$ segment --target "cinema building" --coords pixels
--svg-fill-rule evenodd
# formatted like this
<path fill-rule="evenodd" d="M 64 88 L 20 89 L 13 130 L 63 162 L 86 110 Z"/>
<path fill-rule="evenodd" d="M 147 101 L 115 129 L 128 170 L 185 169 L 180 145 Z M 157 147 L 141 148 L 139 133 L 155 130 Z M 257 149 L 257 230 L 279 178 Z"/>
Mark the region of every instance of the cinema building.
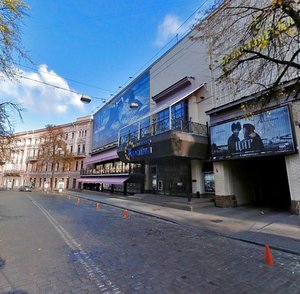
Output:
<path fill-rule="evenodd" d="M 213 31 L 216 39 L 211 39 L 211 75 L 213 80 L 218 82 L 212 83 L 212 108 L 206 112 L 210 117 L 210 143 L 215 183 L 215 205 L 221 207 L 233 207 L 251 203 L 262 207 L 291 210 L 300 214 L 300 186 L 299 182 L 300 162 L 298 147 L 300 137 L 299 120 L 300 122 L 299 70 L 291 68 L 285 71 L 279 66 L 270 62 L 260 63 L 261 59 L 253 57 L 245 66 L 237 67 L 231 76 L 232 83 L 227 79 L 219 79 L 226 70 L 230 69 L 229 62 L 233 60 L 234 65 L 238 65 L 239 57 L 243 60 L 251 57 L 243 50 L 244 46 L 240 39 L 240 34 L 235 34 L 242 26 L 241 22 L 237 22 L 237 15 L 231 8 L 228 19 L 225 15 L 227 5 L 238 6 L 239 1 L 225 1 L 223 5 L 208 19 L 204 28 L 209 32 Z M 267 54 L 273 50 L 260 46 L 258 35 L 254 35 L 253 39 L 246 38 L 247 49 L 252 46 L 251 50 Z M 292 40 L 287 47 L 281 46 L 280 51 L 282 55 L 297 51 L 299 47 L 299 39 Z M 282 20 L 285 24 L 284 30 L 292 26 L 293 22 L 288 18 Z M 247 21 L 240 10 L 240 20 Z M 281 76 L 280 84 L 276 85 L 276 79 Z M 228 30 L 229 21 L 235 24 Z M 218 23 L 217 27 L 213 23 Z M 279 38 L 277 34 L 274 38 Z"/>
<path fill-rule="evenodd" d="M 222 207 L 234 207 L 238 205 L 253 203 L 263 206 L 281 209 L 289 209 L 296 210 L 299 204 L 299 186 L 298 178 L 300 163 L 297 144 L 299 137 L 299 122 L 300 106 L 299 101 L 287 102 L 283 96 L 284 103 L 275 104 L 262 111 L 258 110 L 253 115 L 245 117 L 240 105 L 246 98 L 239 100 L 211 109 L 208 113 L 211 118 L 210 134 L 211 142 L 211 157 L 213 162 L 216 193 L 215 197 L 216 205 Z M 240 138 L 233 143 L 231 139 L 237 136 Z"/>
<path fill-rule="evenodd" d="M 280 87 L 275 89 L 277 100 L 271 100 L 263 106 L 254 102 L 268 94 L 268 89 L 251 87 L 241 87 L 239 91 L 234 91 L 235 84 L 227 84 L 219 80 L 221 68 L 219 64 L 229 45 L 231 50 L 237 35 L 229 35 L 232 30 L 224 30 L 216 47 L 210 46 L 193 38 L 204 32 L 194 30 L 179 42 L 154 63 L 122 91 L 100 109 L 94 116 L 92 155 L 87 161 L 80 179 L 81 187 L 98 190 L 118 191 L 125 194 L 149 192 L 161 194 L 181 196 L 211 194 L 215 199 L 216 207 L 234 207 L 251 203 L 266 207 L 291 210 L 300 213 L 300 186 L 299 182 L 300 160 L 298 151 L 300 116 L 300 106 L 299 97 L 290 98 L 289 94 L 297 85 L 298 72 L 289 72 L 282 81 Z M 219 12 L 222 7 L 205 20 L 202 27 L 211 32 L 209 24 L 212 24 L 212 29 L 219 29 L 226 21 Z M 235 76 L 235 81 L 242 81 L 252 68 L 246 66 L 244 71 Z M 256 81 L 268 88 L 268 84 L 262 77 Z M 235 1 L 224 1 L 225 5 L 229 5 Z M 267 71 L 266 77 L 273 76 Z M 252 107 L 245 110 L 245 105 Z"/>
<path fill-rule="evenodd" d="M 147 69 L 121 92 L 102 107 L 94 116 L 94 120 L 91 158 L 87 159 L 79 181 L 81 188 L 118 192 L 126 194 L 147 192 L 181 196 L 196 195 L 207 193 L 214 193 L 213 172 L 213 166 L 209 159 L 209 146 L 208 127 L 209 117 L 205 112 L 212 108 L 211 99 L 209 94 L 210 82 L 210 75 L 208 65 L 207 49 L 205 45 L 193 40 L 187 35 Z"/>

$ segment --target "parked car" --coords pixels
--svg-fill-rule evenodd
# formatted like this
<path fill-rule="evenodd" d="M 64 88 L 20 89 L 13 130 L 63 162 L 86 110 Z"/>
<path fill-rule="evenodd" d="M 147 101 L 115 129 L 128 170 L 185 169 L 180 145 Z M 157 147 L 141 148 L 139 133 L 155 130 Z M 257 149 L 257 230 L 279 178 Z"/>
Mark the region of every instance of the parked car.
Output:
<path fill-rule="evenodd" d="M 33 191 L 32 190 L 31 186 L 27 185 L 23 185 L 25 186 L 20 186 L 19 189 L 19 191 L 29 192 Z"/>

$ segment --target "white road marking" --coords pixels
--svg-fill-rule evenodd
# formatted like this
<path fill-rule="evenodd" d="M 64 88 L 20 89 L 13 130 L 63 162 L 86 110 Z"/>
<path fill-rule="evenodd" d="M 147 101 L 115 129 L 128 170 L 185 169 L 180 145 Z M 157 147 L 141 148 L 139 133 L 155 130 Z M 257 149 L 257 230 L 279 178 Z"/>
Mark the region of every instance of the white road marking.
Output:
<path fill-rule="evenodd" d="M 32 196 L 26 195 L 38 209 L 39 208 L 62 238 L 71 250 L 78 251 L 74 254 L 79 262 L 86 271 L 91 280 L 94 281 L 97 286 L 101 292 L 111 293 L 115 294 L 118 293 L 122 293 L 118 287 L 114 284 L 94 262 L 89 256 L 88 253 L 81 249 L 81 245 L 68 233 L 50 213 L 31 197 Z"/>

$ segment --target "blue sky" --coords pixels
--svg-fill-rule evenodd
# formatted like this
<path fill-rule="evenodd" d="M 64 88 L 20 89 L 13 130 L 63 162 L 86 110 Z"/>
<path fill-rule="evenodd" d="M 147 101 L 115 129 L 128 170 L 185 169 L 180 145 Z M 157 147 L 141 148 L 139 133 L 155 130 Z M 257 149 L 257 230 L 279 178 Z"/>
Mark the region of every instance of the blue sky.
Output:
<path fill-rule="evenodd" d="M 25 109 L 23 113 L 23 122 L 15 119 L 15 131 L 23 131 L 42 128 L 47 124 L 61 124 L 75 121 L 77 117 L 93 114 L 102 103 L 102 100 L 93 98 L 89 105 L 80 103 L 80 95 L 50 87 L 44 84 L 32 81 L 32 79 L 91 96 L 108 99 L 121 90 L 120 86 L 126 86 L 129 82 L 129 77 L 136 77 L 141 71 L 144 64 L 150 65 L 158 56 L 148 63 L 154 57 L 167 44 L 177 34 L 181 36 L 188 28 L 197 15 L 193 15 L 183 26 L 182 24 L 191 14 L 199 8 L 198 13 L 203 13 L 210 5 L 212 1 L 187 0 L 112 0 L 108 1 L 96 0 L 27 0 L 30 9 L 22 24 L 22 34 L 23 44 L 33 64 L 21 60 L 21 75 L 30 79 L 21 79 L 17 82 L 3 81 L 0 86 L 0 99 L 20 102 Z M 169 45 L 175 45 L 175 38 Z"/>

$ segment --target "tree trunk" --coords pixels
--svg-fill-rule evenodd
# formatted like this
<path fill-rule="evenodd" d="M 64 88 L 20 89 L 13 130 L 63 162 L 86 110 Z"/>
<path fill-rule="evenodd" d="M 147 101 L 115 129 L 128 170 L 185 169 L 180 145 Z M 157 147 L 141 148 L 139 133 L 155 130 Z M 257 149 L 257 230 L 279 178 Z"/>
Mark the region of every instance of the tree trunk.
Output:
<path fill-rule="evenodd" d="M 52 170 L 51 168 L 51 192 L 53 192 L 54 188 L 54 181 L 55 173 L 54 169 L 55 165 L 53 162 L 51 165 Z"/>

